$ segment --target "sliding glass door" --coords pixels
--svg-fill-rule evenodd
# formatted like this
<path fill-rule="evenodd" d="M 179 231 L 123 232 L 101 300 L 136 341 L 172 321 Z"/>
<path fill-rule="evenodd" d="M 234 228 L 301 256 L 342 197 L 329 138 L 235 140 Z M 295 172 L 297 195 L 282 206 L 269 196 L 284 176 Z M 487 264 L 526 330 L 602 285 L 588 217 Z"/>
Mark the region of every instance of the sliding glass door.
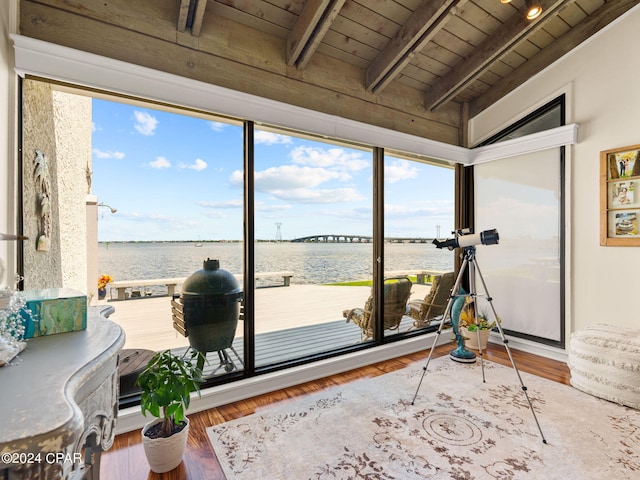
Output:
<path fill-rule="evenodd" d="M 385 152 L 384 163 L 384 246 L 385 308 L 385 336 L 395 335 L 411 330 L 428 328 L 439 319 L 444 310 L 441 305 L 431 308 L 424 303 L 425 297 L 429 303 L 429 294 L 433 295 L 437 292 L 433 288 L 438 289 L 443 275 L 448 280 L 453 278 L 453 251 L 436 249 L 432 239 L 448 235 L 454 227 L 454 169 L 449 165 L 431 160 L 407 156 L 400 153 Z M 438 303 L 446 303 L 451 285 L 442 285 L 443 294 L 438 296 Z M 408 307 L 404 298 L 404 278 L 408 278 L 411 283 Z"/>
<path fill-rule="evenodd" d="M 255 317 L 256 367 L 262 367 L 321 354 L 356 344 L 362 339 L 370 338 L 365 323 L 374 320 L 366 305 L 371 292 L 372 266 L 372 149 L 357 148 L 352 145 L 331 143 L 262 127 L 254 132 L 255 286 Z"/>

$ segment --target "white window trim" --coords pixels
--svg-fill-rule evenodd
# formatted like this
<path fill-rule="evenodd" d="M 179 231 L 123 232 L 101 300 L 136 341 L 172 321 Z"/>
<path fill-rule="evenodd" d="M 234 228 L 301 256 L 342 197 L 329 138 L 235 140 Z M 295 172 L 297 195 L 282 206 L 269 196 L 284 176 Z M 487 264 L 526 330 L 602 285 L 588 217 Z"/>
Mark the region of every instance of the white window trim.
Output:
<path fill-rule="evenodd" d="M 465 165 L 489 161 L 565 145 L 577 143 L 577 125 L 570 125 L 477 149 L 469 149 L 379 127 L 360 122 L 299 107 L 133 64 L 19 35 L 11 35 L 15 51 L 15 71 L 19 76 L 32 75 L 53 80 L 206 111 L 307 132 L 331 138 L 357 142 Z"/>

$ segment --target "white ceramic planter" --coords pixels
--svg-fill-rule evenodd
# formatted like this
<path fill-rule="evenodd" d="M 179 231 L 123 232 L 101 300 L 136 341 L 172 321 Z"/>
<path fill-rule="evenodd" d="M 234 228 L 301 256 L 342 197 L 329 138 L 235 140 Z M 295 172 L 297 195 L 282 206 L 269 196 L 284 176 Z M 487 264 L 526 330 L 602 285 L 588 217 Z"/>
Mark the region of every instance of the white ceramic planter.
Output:
<path fill-rule="evenodd" d="M 156 473 L 164 473 L 174 469 L 181 463 L 187 441 L 189 428 L 189 420 L 186 418 L 187 424 L 183 430 L 176 434 L 168 438 L 150 439 L 143 434 L 154 425 L 162 421 L 161 419 L 155 419 L 144 426 L 142 430 L 142 439 L 145 453 L 149 464 L 152 471 Z"/>
<path fill-rule="evenodd" d="M 479 350 L 478 341 L 478 332 L 472 332 L 468 331 L 466 327 L 462 327 L 462 334 L 465 339 L 465 347 L 469 349 Z M 486 350 L 489 336 L 490 336 L 490 330 L 480 330 L 480 342 L 483 351 Z"/>

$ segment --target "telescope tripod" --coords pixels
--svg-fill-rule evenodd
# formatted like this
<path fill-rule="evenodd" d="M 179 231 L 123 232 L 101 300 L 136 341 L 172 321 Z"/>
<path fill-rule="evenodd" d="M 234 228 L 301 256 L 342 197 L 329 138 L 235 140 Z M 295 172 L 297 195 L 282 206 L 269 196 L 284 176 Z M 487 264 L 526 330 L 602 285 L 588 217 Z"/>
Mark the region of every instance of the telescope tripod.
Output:
<path fill-rule="evenodd" d="M 543 443 L 547 443 L 541 428 L 519 371 L 515 363 L 502 328 L 482 274 L 475 258 L 475 246 L 464 247 L 463 260 L 459 273 L 451 293 L 449 301 L 441 320 L 428 357 L 411 404 L 414 405 L 417 396 L 424 379 L 436 345 L 443 328 L 447 316 L 451 317 L 454 332 L 458 341 L 458 348 L 450 352 L 450 358 L 458 362 L 469 363 L 475 362 L 475 355 L 464 348 L 464 341 L 459 331 L 458 318 L 454 319 L 451 313 L 454 301 L 458 296 L 470 297 L 474 302 L 474 312 L 475 324 L 478 325 L 477 295 L 475 282 L 476 278 L 476 271 L 484 289 L 485 295 L 495 319 L 498 330 L 510 361 L 519 381 L 521 388 L 529 406 L 542 439 Z M 459 293 L 464 273 L 468 268 L 470 293 Z M 479 328 L 477 328 L 478 344 L 483 383 L 486 383 L 485 377 L 482 346 L 480 342 L 480 335 Z"/>

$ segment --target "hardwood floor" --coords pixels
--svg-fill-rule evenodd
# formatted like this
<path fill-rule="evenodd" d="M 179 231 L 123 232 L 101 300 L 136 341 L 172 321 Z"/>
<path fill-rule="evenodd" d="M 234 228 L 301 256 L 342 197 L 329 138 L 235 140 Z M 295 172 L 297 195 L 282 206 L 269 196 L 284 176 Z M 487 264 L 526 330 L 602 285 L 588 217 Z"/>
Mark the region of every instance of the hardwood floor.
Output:
<path fill-rule="evenodd" d="M 189 439 L 183 461 L 177 469 L 164 474 L 157 474 L 150 472 L 143 450 L 139 430 L 117 436 L 111 449 L 102 455 L 101 480 L 142 480 L 233 480 L 226 478 L 210 445 L 206 432 L 207 427 L 254 413 L 258 407 L 284 402 L 317 392 L 329 386 L 344 385 L 359 379 L 370 378 L 402 368 L 413 362 L 425 360 L 430 352 L 426 350 L 418 353 L 365 367 L 304 384 L 193 414 L 189 416 L 191 422 Z M 514 350 L 511 350 L 514 361 L 520 371 L 534 374 L 560 383 L 569 384 L 569 369 L 565 363 Z M 484 356 L 485 359 L 508 366 L 512 366 L 506 351 L 501 345 L 490 345 Z M 438 347 L 434 352 L 433 358 L 448 354 L 452 349 L 453 343 Z"/>

